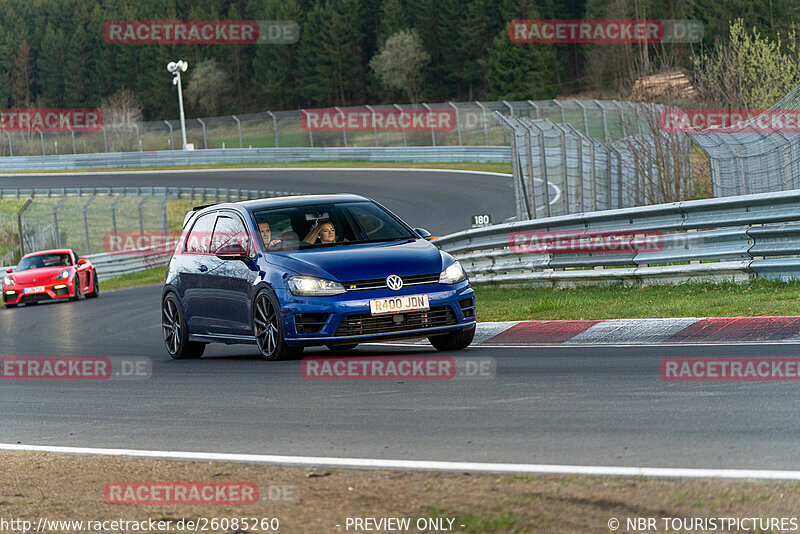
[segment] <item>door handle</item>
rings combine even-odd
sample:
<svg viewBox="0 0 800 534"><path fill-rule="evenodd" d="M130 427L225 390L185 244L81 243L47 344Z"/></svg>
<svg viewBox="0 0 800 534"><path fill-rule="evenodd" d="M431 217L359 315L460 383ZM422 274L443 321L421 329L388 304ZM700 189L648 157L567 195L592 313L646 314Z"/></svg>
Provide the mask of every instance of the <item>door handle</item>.
<svg viewBox="0 0 800 534"><path fill-rule="evenodd" d="M204 265L201 265L199 268L200 271L202 272L206 272L208 271L208 267Z"/></svg>

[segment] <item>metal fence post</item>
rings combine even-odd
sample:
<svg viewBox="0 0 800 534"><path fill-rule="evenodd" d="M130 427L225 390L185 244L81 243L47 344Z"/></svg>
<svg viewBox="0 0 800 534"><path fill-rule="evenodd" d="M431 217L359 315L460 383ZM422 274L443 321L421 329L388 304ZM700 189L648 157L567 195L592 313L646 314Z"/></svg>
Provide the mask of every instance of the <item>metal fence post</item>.
<svg viewBox="0 0 800 534"><path fill-rule="evenodd" d="M608 129L606 109L596 98L593 102L597 105L601 112L603 122L604 138L604 142L609 142L609 134Z"/></svg>
<svg viewBox="0 0 800 534"><path fill-rule="evenodd" d="M101 130L103 134L104 145L105 153L108 153L108 149L107 136L105 126L101 126Z"/></svg>
<svg viewBox="0 0 800 534"><path fill-rule="evenodd" d="M314 148L313 137L312 132L310 127L308 127L309 143L310 147ZM301 118L301 125L303 124L302 115L307 112L301 108L300 112ZM306 124L308 124L308 122L306 119Z"/></svg>
<svg viewBox="0 0 800 534"><path fill-rule="evenodd" d="M403 134L403 138L404 146L408 146L407 137L407 133L404 126L401 125L401 130ZM402 113L403 109L396 103L392 105Z"/></svg>
<svg viewBox="0 0 800 534"><path fill-rule="evenodd" d="M458 108L452 101L448 101L448 105L452 107L455 113L457 133L458 143L459 146L463 146L462 138L462 134L460 122L458 112Z"/></svg>
<svg viewBox="0 0 800 534"><path fill-rule="evenodd" d="M143 220L143 206L146 201L150 198L149 196L145 196L138 204L137 208L138 208L139 223L140 235L144 235Z"/></svg>
<svg viewBox="0 0 800 534"><path fill-rule="evenodd" d="M538 144L540 152L540 164L541 168L545 200L545 217L551 217L551 203L546 158L544 138L544 130L535 124L530 118L523 123L532 128L538 132ZM532 150L532 145L530 136L527 138L529 154ZM531 177L532 186L533 188L533 177ZM564 191L562 195L566 196L566 191Z"/></svg>
<svg viewBox="0 0 800 534"><path fill-rule="evenodd" d="M433 126L432 125L431 130L432 146L437 146L435 134ZM427 103L422 103L423 107L430 113L432 113L432 109L431 108Z"/></svg>
<svg viewBox="0 0 800 534"><path fill-rule="evenodd" d="M22 221L22 216L24 212L30 205L33 201L33 199L29 197L17 213L17 223L19 235L20 253L20 257L25 256L24 239L24 235Z"/></svg>
<svg viewBox="0 0 800 534"><path fill-rule="evenodd" d="M583 103L579 100L574 101L582 110L584 122L584 130L586 135L589 136L589 130L588 115L587 110Z"/></svg>
<svg viewBox="0 0 800 534"><path fill-rule="evenodd" d="M241 123L237 116L233 115L232 114L232 118L236 121L237 125L240 148L243 148L242 131L241 127Z"/></svg>
<svg viewBox="0 0 800 534"><path fill-rule="evenodd" d="M43 136L43 132L38 128L36 128L40 136L42 151L42 155L45 156L46 156L45 145Z"/></svg>
<svg viewBox="0 0 800 534"><path fill-rule="evenodd" d="M564 189L564 206L566 215L570 213L569 192L569 179L567 165L566 140L566 134L563 128L558 127L561 156L561 161ZM580 211L584 211L583 204L582 169L579 173L578 188L578 202L581 207Z"/></svg>
<svg viewBox="0 0 800 534"><path fill-rule="evenodd" d="M565 112L565 108L557 99L553 99L552 102L553 102L560 108L561 112L562 119L562 123L566 123L567 122Z"/></svg>
<svg viewBox="0 0 800 534"><path fill-rule="evenodd" d="M205 123L201 118L197 118L198 122L201 124L203 133L204 149L208 149L207 142L207 138L206 127Z"/></svg>
<svg viewBox="0 0 800 534"><path fill-rule="evenodd" d="M137 146L138 144L139 151L143 151L142 146L140 135L139 133L139 129L138 125L132 122L131 125L135 128L137 141Z"/></svg>
<svg viewBox="0 0 800 534"><path fill-rule="evenodd" d="M270 111L265 112L272 118L273 123L273 127L275 139L275 148L279 148L279 139L277 125L277 121L275 115Z"/></svg>
<svg viewBox="0 0 800 534"><path fill-rule="evenodd" d="M10 156L13 156L13 150L11 134L8 132L6 132L6 134L8 138L9 148L9 152Z"/></svg>
<svg viewBox="0 0 800 534"><path fill-rule="evenodd" d="M56 245L59 249L62 246L60 236L58 222L58 211L63 204L67 198L66 194L61 197L61 198L56 204L53 208L53 221L54 229L56 240Z"/></svg>
<svg viewBox="0 0 800 534"><path fill-rule="evenodd" d="M74 130L71 127L67 126L67 129L70 131L72 140L73 152L74 156L77 152L76 149L75 134Z"/></svg>
<svg viewBox="0 0 800 534"><path fill-rule="evenodd" d="M169 139L170 146L170 150L174 150L174 145L173 128L169 121L165 120L164 119L164 123L168 126L170 138Z"/></svg>
<svg viewBox="0 0 800 534"><path fill-rule="evenodd" d="M487 123L486 108L478 101L474 102L479 106L482 111L483 123L485 138L485 145L488 147L489 143L488 124Z"/></svg>
<svg viewBox="0 0 800 534"><path fill-rule="evenodd" d="M518 220L522 220L522 211L520 205L520 199L524 211L525 219L536 218L535 201L535 191L532 189L530 196L534 203L534 208L532 211L529 204L529 195L526 188L524 175L520 161L519 142L520 128L523 128L515 118L514 122L503 116L499 111L492 114L499 123L511 132L512 172L514 181L515 197L515 209ZM531 166L530 152L528 149L529 176L532 173ZM532 178L530 183L533 184Z"/></svg>
<svg viewBox="0 0 800 534"><path fill-rule="evenodd" d="M541 118L540 113L540 109L538 105L532 100L527 100L528 104L532 106L534 109L536 113L536 119L540 119Z"/></svg>
<svg viewBox="0 0 800 534"><path fill-rule="evenodd" d="M90 241L88 223L87 211L89 206L97 196L92 196L84 205L82 210L83 212L84 227L85 233L86 254L88 255L91 254Z"/></svg>
<svg viewBox="0 0 800 534"><path fill-rule="evenodd" d="M622 133L623 137L627 137L626 125L624 109L622 105L618 102L616 100L612 100L612 103L619 109L620 113L620 120L622 129Z"/></svg>
<svg viewBox="0 0 800 534"><path fill-rule="evenodd" d="M125 195L120 195L113 201L111 206L112 224L113 233L116 237L117 233L117 229L116 210L118 204L122 199Z"/></svg>
<svg viewBox="0 0 800 534"><path fill-rule="evenodd" d="M348 146L347 141L347 136L345 124L346 122L344 112L338 107L334 107L338 114L341 114L343 117L342 128L343 142L343 146L346 147Z"/></svg>
<svg viewBox="0 0 800 534"><path fill-rule="evenodd" d="M377 124L375 118L375 113L374 109L370 106L366 104L365 108L371 112L371 117L373 124L374 133L375 141L375 146L378 147L379 145L378 133L377 128Z"/></svg>

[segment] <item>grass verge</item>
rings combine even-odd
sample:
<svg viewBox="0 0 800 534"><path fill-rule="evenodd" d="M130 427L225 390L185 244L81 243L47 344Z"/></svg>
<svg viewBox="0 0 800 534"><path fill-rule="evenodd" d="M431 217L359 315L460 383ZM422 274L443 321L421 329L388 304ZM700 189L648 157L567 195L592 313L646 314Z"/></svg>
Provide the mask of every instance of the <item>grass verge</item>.
<svg viewBox="0 0 800 534"><path fill-rule="evenodd" d="M156 267L153 268L104 280L101 272L99 278L101 286L101 291L127 288L158 283L163 283L165 274L165 267Z"/></svg>
<svg viewBox="0 0 800 534"><path fill-rule="evenodd" d="M18 451L0 453L0 468L4 482L0 487L0 500L5 518L21 518L36 523L40 517L74 520L172 521L170 532L177 532L176 521L204 518L278 518L280 532L347 532L347 518L409 518L413 526L407 532L504 533L557 532L607 532L611 517L620 521L620 531L629 532L627 518L650 517L658 521L658 531L691 531L675 527L665 528L662 518L767 518L794 517L800 504L800 487L797 483L757 481L691 480L658 480L639 478L518 475L385 471L202 462L151 460L105 457L85 457ZM259 485L260 501L249 505L205 506L122 506L105 504L103 491L106 484L128 481L250 482ZM419 518L453 519L452 529L415 529ZM213 528L214 532L236 532L231 528ZM275 486L292 491L273 492Z"/></svg>
<svg viewBox="0 0 800 534"><path fill-rule="evenodd" d="M800 281L780 282L758 279L744 284L730 283L692 283L643 287L624 287L620 285L601 287L585 287L566 289L536 288L501 288L486 286L475 286L479 321L597 319L669 317L702 317L800 315Z"/></svg>

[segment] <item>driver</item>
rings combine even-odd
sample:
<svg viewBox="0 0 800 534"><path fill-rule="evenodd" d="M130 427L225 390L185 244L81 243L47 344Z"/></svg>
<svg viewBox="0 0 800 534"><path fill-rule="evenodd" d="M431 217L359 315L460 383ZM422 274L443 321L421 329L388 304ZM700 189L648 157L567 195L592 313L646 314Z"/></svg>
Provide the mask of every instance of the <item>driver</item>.
<svg viewBox="0 0 800 534"><path fill-rule="evenodd" d="M272 239L271 229L270 224L266 221L262 221L264 222L259 223L259 231L264 244L267 249L277 246L281 243L281 239Z"/></svg>

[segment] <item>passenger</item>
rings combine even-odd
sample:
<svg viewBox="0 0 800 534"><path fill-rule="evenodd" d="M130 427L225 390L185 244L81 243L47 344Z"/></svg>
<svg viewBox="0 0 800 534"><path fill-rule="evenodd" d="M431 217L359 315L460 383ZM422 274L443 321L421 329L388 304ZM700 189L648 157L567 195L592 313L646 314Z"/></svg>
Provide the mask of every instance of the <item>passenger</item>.
<svg viewBox="0 0 800 534"><path fill-rule="evenodd" d="M336 240L336 232L335 227L330 220L319 220L309 232L304 241L305 242L311 244L315 244L334 243Z"/></svg>
<svg viewBox="0 0 800 534"><path fill-rule="evenodd" d="M267 221L259 222L259 231L264 244L267 249L274 247L278 245L282 242L280 239L272 239L271 229L270 225Z"/></svg>

